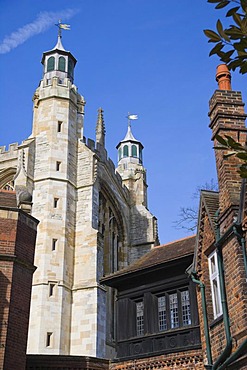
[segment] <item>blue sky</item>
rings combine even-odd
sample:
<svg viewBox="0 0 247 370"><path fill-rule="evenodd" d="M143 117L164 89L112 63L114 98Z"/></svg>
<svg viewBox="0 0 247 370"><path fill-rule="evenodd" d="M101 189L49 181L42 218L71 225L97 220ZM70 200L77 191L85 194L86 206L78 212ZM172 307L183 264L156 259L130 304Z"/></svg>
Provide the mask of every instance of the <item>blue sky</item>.
<svg viewBox="0 0 247 370"><path fill-rule="evenodd" d="M126 112L137 113L140 119L132 124L134 136L144 144L144 164L147 170L149 210L158 218L160 242L165 243L188 235L184 231L173 228L181 206L197 205L199 200L193 200L192 196L197 187L216 177L208 115L208 101L216 88L215 71L219 61L216 57L207 57L210 49L202 30L206 28L213 28L218 18L224 12L214 10L214 6L203 0L186 0L178 1L156 0L44 0L40 1L24 0L1 0L0 28L0 72L2 92L0 102L0 145L7 145L14 142L20 142L30 135L32 122L32 96L42 76L41 56L43 52L52 49L56 44L57 30L54 24L60 18L71 25L71 31L63 32L63 44L66 50L70 50L77 60L75 75L75 83L87 102L84 125L84 136L95 138L95 126L98 108L103 106L106 128L106 145L109 155L115 163L117 158L116 145L125 135L127 128ZM233 90L241 90L245 102L246 98L246 78L235 72L232 77Z"/></svg>

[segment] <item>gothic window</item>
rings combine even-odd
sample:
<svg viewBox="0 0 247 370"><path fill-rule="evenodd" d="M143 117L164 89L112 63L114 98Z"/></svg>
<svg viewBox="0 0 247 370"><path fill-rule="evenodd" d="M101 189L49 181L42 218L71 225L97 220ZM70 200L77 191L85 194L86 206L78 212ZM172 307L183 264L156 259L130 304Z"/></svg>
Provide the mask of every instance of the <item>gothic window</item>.
<svg viewBox="0 0 247 370"><path fill-rule="evenodd" d="M137 157L137 146L136 145L132 145L131 149L131 153L132 157Z"/></svg>
<svg viewBox="0 0 247 370"><path fill-rule="evenodd" d="M218 265L217 252L215 251L209 256L208 260L209 264L209 274L211 289L213 308L214 317L215 319L218 317L222 314L222 309L221 298L220 289L219 276Z"/></svg>
<svg viewBox="0 0 247 370"><path fill-rule="evenodd" d="M4 188L2 189L7 190L12 190L10 191L14 190L14 181L12 181L14 180L10 181L2 187Z"/></svg>
<svg viewBox="0 0 247 370"><path fill-rule="evenodd" d="M66 61L64 57L59 57L58 66L58 70L61 71L65 72L65 65Z"/></svg>
<svg viewBox="0 0 247 370"><path fill-rule="evenodd" d="M129 156L129 152L128 147L127 145L124 145L123 150L123 155L124 157L128 157Z"/></svg>
<svg viewBox="0 0 247 370"><path fill-rule="evenodd" d="M55 57L51 56L47 61L47 72L52 71L55 69Z"/></svg>

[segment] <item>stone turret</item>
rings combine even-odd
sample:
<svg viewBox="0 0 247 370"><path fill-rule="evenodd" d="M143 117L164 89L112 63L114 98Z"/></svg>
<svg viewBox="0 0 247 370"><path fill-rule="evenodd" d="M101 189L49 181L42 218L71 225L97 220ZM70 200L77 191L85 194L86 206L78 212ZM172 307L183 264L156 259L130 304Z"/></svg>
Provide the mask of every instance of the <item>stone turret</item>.
<svg viewBox="0 0 247 370"><path fill-rule="evenodd" d="M118 164L117 171L121 176L124 183L129 190L134 204L139 204L147 206L147 196L146 171L143 165L142 160L143 162L142 153L143 147L142 143L133 136L130 123L129 122L127 132L125 138L117 145L118 153Z"/></svg>

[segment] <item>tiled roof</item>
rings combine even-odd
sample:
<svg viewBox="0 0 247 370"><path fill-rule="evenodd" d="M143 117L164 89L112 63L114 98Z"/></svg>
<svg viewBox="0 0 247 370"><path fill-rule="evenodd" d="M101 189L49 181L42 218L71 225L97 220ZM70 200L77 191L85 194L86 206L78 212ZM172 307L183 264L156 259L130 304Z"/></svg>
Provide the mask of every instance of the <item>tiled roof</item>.
<svg viewBox="0 0 247 370"><path fill-rule="evenodd" d="M0 207L11 207L9 208L17 207L16 193L14 191L6 190L0 190Z"/></svg>
<svg viewBox="0 0 247 370"><path fill-rule="evenodd" d="M219 193L214 191L202 190L201 193L201 198L204 203L206 210L207 214L208 214L212 229L214 230L215 228L215 223L216 213L219 207Z"/></svg>
<svg viewBox="0 0 247 370"><path fill-rule="evenodd" d="M163 245L157 246L152 249L142 257L132 264L125 268L115 273L107 276L115 277L127 274L133 272L152 267L153 266L157 266L173 260L175 260L188 255L192 255L194 251L195 245L196 236L194 235ZM102 281L108 278L102 278Z"/></svg>

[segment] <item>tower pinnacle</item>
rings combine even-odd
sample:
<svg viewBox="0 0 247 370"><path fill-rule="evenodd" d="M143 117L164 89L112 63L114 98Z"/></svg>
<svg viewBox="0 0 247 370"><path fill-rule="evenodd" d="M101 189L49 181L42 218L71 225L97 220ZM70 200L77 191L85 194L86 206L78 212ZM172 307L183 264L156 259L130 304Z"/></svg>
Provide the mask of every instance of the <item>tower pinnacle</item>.
<svg viewBox="0 0 247 370"><path fill-rule="evenodd" d="M103 113L104 112L102 108L100 107L98 110L98 115L96 127L96 142L102 145L103 146L105 146L105 129Z"/></svg>

